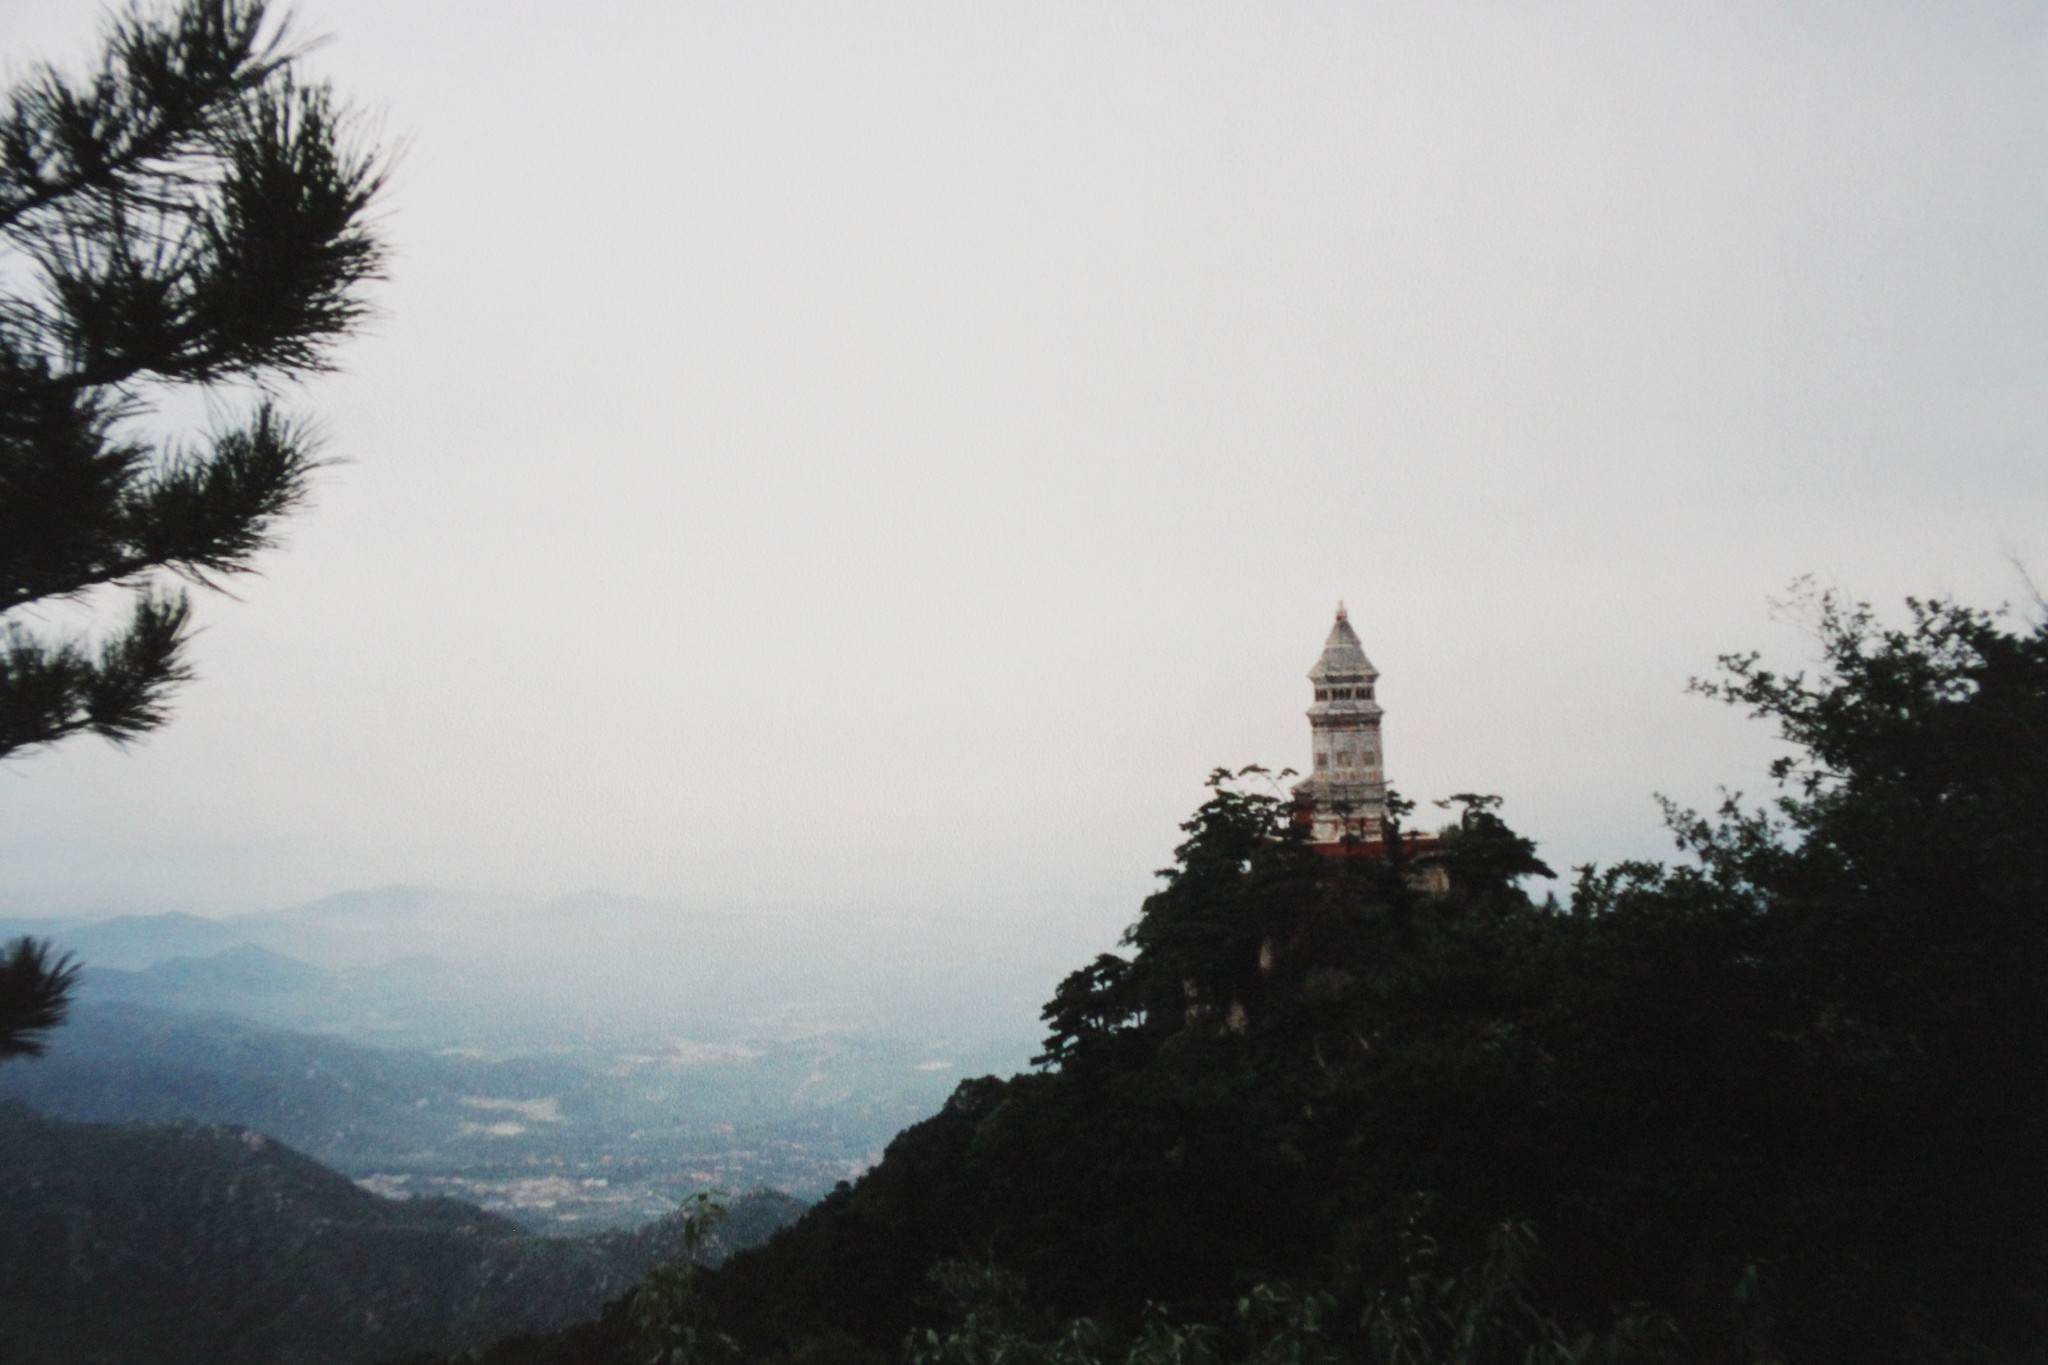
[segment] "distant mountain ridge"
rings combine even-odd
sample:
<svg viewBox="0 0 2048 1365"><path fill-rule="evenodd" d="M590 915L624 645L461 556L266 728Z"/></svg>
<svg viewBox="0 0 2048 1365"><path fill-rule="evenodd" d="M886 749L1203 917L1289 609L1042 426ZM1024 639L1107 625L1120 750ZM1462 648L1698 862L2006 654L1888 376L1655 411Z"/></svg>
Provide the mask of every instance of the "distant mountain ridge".
<svg viewBox="0 0 2048 1365"><path fill-rule="evenodd" d="M0 1070L0 1098L22 1102L56 1118L85 1122L156 1121L233 1118L355 1173L419 1162L462 1144L463 1125L477 1117L464 1100L563 1101L572 1119L595 1118L591 1076L567 1060L533 1059L499 1062L366 1047L337 1038L265 1028L229 1017L174 1013L132 1003L87 1001L53 1040L49 1058ZM525 1144L501 1139L492 1143L515 1161L527 1155Z"/></svg>
<svg viewBox="0 0 2048 1365"><path fill-rule="evenodd" d="M399 1015L418 1023L407 1040L422 1046L469 1045L464 1019L513 1011L551 1014L584 1027L624 1017L673 1020L679 1009L697 1026L718 1025L746 1015L768 1017L831 992L847 973L824 959L805 926L660 903L593 887L548 899L483 894L399 884L346 890L293 906L215 917L176 912L79 918L0 918L0 942L24 935L46 939L93 971L151 972L175 959L212 958L231 950L257 947L335 975L339 982L318 983L320 1000L302 999L286 1014L252 998L210 1006L276 1023L357 1032L377 1013ZM440 962L448 969L427 996L413 969L404 1000L350 1000L376 992L378 972L403 959ZM148 983L102 978L121 998L173 1008L208 1008L165 996L171 979L161 974ZM386 1019L380 1032L402 1028ZM248 983L223 982L234 992Z"/></svg>
<svg viewBox="0 0 2048 1365"><path fill-rule="evenodd" d="M383 1200L281 1143L241 1127L76 1124L43 1118L15 1104L0 1103L0 1358L31 1365L103 1360L133 1365L355 1365L422 1350L457 1350L510 1333L543 1330L588 1318L658 1262L681 1253L681 1225L675 1218L632 1232L573 1239L547 1238L456 1200ZM802 1204L784 1196L764 1192L737 1200L715 1254L758 1240L793 1218Z"/></svg>
<svg viewBox="0 0 2048 1365"><path fill-rule="evenodd" d="M257 944L243 943L206 956L180 956L163 959L133 973L111 968L87 968L94 978L93 986L102 991L120 977L148 977L166 988L208 992L247 991L268 994L332 987L334 974Z"/></svg>
<svg viewBox="0 0 2048 1365"><path fill-rule="evenodd" d="M173 912L76 918L0 917L0 942L22 935L44 938L91 970L147 972L175 958L205 958L252 945L336 975L341 987L214 1003L168 998L165 974L140 983L104 978L119 998L166 1008L224 1010L267 1022L421 1047L529 1048L540 1037L630 1031L706 1036L937 1035L967 1039L1008 1065L1022 1065L1035 1045L1035 1012L1065 963L1064 955L1045 945L1030 950L970 916L942 922L883 915L808 916L788 911L740 913L660 902L593 887L547 899L481 894L404 884L346 890L295 906L219 917ZM445 964L441 979L422 985L426 962Z"/></svg>
<svg viewBox="0 0 2048 1365"><path fill-rule="evenodd" d="M135 971L174 956L207 956L249 941L247 934L226 921L179 912L149 915L121 915L102 919L0 918L0 941L26 936L52 939L62 949L94 964Z"/></svg>

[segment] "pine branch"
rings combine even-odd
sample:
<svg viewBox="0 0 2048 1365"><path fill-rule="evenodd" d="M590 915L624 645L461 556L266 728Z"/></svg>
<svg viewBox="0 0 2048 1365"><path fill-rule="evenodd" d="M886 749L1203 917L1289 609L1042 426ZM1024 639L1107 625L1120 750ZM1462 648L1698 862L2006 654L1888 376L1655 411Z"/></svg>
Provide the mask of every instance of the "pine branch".
<svg viewBox="0 0 2048 1365"><path fill-rule="evenodd" d="M122 384L144 373L174 382L204 383L262 372L302 374L327 368L326 352L366 314L360 286L380 276L384 253L367 217L386 175L383 156L357 137L357 119L324 86L295 83L281 36L259 43L266 8L259 0L188 0L175 19L154 23L132 16L122 22L104 70L88 90L78 91L47 71L16 99L0 125L0 231L31 263L47 298L0 300L0 325L40 355L47 385L73 389Z"/></svg>
<svg viewBox="0 0 2048 1365"><path fill-rule="evenodd" d="M49 942L25 937L14 940L0 956L0 1060L20 1056L39 1056L46 1050L45 1034L63 1023L68 1013L71 993L81 968L68 954L52 955Z"/></svg>
<svg viewBox="0 0 2048 1365"><path fill-rule="evenodd" d="M167 0L156 18L133 9L115 21L96 74L73 82L46 68L19 87L0 109L0 251L10 251L0 291L0 757L89 731L122 743L163 722L168 693L186 678L187 601L148 586L167 574L214 589L272 544L278 519L304 503L318 448L308 428L263 400L246 421L197 444L137 434L155 384L256 384L327 369L332 348L365 318L363 287L381 273L385 253L370 216L385 179L385 155L359 134L358 118L325 86L297 83L282 25L270 21L266 0ZM107 587L133 590L131 616L97 646L32 631L10 612Z"/></svg>
<svg viewBox="0 0 2048 1365"><path fill-rule="evenodd" d="M209 455L175 455L139 483L123 508L134 559L146 565L161 565L206 584L216 575L248 572L257 553L274 545L274 523L305 501L311 472L318 467L313 436L265 402L248 425L216 436Z"/></svg>
<svg viewBox="0 0 2048 1365"><path fill-rule="evenodd" d="M219 180L187 198L176 215L139 215L117 198L26 245L47 280L54 307L26 321L56 345L47 383L62 389L118 384L144 373L179 382L205 382L261 371L295 374L325 370L327 349L361 322L366 312L360 286L381 276L385 252L368 224L369 209L383 186L384 169L377 157L352 144L352 121L323 87L298 87L282 80L251 94L214 138Z"/></svg>
<svg viewBox="0 0 2048 1365"><path fill-rule="evenodd" d="M0 123L0 231L14 236L40 211L83 197L116 194L150 173L161 174L201 144L222 114L283 69L295 54L284 49L281 34L261 42L267 7L263 0L201 0L183 5L165 21L132 12L118 19L99 72L81 88L46 67L15 92Z"/></svg>
<svg viewBox="0 0 2048 1365"><path fill-rule="evenodd" d="M247 425L215 435L208 453L176 452L153 462L146 447L116 444L73 459L43 459L55 442L0 443L0 613L40 600L75 596L95 587L131 581L161 568L210 586L218 576L251 571L256 553L273 546L275 523L306 500L311 472L319 466L316 440L301 426L264 402ZM77 443L83 446L94 433L88 428Z"/></svg>
<svg viewBox="0 0 2048 1365"><path fill-rule="evenodd" d="M97 392L54 393L29 382L16 384L0 356L0 610L40 598L63 595L101 580L108 555L121 556L122 500L147 465L148 447L116 439L112 430L122 411L119 401Z"/></svg>
<svg viewBox="0 0 2048 1365"><path fill-rule="evenodd" d="M9 625L0 639L0 758L87 732L124 744L165 721L169 693L192 676L183 656L190 625L190 604L184 595L145 592L137 596L129 621L93 651L74 639L53 643L38 639L17 625Z"/></svg>

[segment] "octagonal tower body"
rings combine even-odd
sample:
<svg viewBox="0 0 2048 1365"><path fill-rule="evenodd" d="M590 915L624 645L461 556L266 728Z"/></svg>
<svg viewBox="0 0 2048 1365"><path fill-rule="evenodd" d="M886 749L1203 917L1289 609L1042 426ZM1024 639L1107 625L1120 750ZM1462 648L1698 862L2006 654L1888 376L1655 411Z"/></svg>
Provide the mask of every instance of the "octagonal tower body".
<svg viewBox="0 0 2048 1365"><path fill-rule="evenodd" d="M1386 792L1381 735L1382 710L1374 697L1377 674L1340 602L1322 653L1308 675L1314 689L1314 702L1307 712L1312 732L1311 775L1293 789L1310 823L1310 843L1380 845L1385 836Z"/></svg>

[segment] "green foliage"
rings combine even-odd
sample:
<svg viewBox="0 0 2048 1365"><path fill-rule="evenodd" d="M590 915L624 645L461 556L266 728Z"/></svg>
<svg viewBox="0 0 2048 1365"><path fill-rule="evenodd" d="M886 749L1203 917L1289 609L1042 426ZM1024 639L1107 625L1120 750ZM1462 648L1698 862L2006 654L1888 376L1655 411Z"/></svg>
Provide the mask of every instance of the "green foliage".
<svg viewBox="0 0 2048 1365"><path fill-rule="evenodd" d="M1441 859L1452 880L1452 894L1507 913L1522 908L1522 895L1517 887L1521 879L1532 876L1553 877L1556 873L1536 855L1536 843L1512 830L1498 814L1501 797L1461 792L1435 804L1442 808L1458 807L1458 821L1441 831Z"/></svg>
<svg viewBox="0 0 2048 1365"><path fill-rule="evenodd" d="M708 1193L700 1193L684 1205L682 1257L657 1265L632 1294L630 1310L636 1341L646 1365L718 1365L738 1359L738 1343L716 1328L716 1308L699 1292L697 1283L710 1236L729 1216L726 1207L712 1201Z"/></svg>
<svg viewBox="0 0 2048 1365"><path fill-rule="evenodd" d="M80 969L66 954L53 955L48 943L24 936L13 941L0 956L0 1061L12 1057L41 1055L46 1046L45 1035L63 1022L68 1013L70 992Z"/></svg>
<svg viewBox="0 0 2048 1365"><path fill-rule="evenodd" d="M1672 809L1671 822L1692 864L1584 871L1575 903L1583 943L1605 962L1568 980L1583 1023L1581 1055L1613 1087L1645 1084L1652 1070L1692 1088L1691 1104L1658 1094L1659 1114L1609 1112L1638 1154L1666 1152L1663 1187L1678 1196L1681 1170L1695 1193L1645 1211L1682 1221L1716 1188L1699 1240L1775 1263L1788 1353L1877 1359L2018 1346L2048 1336L2041 1227L2048 1218L2048 1047L2048 629L1946 602L1910 602L1905 625L1884 626L1868 607L1821 593L1803 603L1821 656L1817 672L1778 674L1750 654L1724 658L1725 677L1695 687L1775 724L1790 750L1772 769L1781 791L1761 808L1730 798L1714 816Z"/></svg>
<svg viewBox="0 0 2048 1365"><path fill-rule="evenodd" d="M328 88L295 78L297 52L262 0L186 0L161 15L132 9L112 21L96 71L80 80L39 68L12 89L0 114L0 259L8 285L0 297L0 618L0 756L90 732L123 743L164 722L168 694L190 675L183 652L190 622L184 594L164 579L210 584L249 569L280 517L302 503L316 458L311 430L268 395L278 380L327 368L332 347L364 318L363 285L380 273L384 253L369 219L384 174L380 155L358 144L356 119ZM224 413L232 385L264 390L242 418L198 442L147 436L138 423L167 389L200 386ZM24 623L23 609L85 595L126 597L125 619L94 646Z"/></svg>
<svg viewBox="0 0 2048 1365"><path fill-rule="evenodd" d="M1649 1365L1688 1358L1673 1321L1648 1305L1634 1305L1603 1332L1568 1332L1530 1298L1528 1274L1536 1253L1536 1235L1528 1224L1507 1223L1490 1230L1484 1261L1464 1274L1443 1274L1434 1240L1420 1235L1411 1247L1406 1271L1397 1286L1370 1294L1361 1319L1362 1352L1354 1357L1383 1365ZM1325 1314L1334 1301L1324 1295Z"/></svg>
<svg viewBox="0 0 2048 1365"><path fill-rule="evenodd" d="M1042 1052L1034 1061L1041 1065L1083 1064L1108 1050L1117 1036L1133 1028L1138 1015L1138 1003L1131 989L1132 974L1130 961L1113 954L1102 954L1092 963L1065 978L1041 1014L1050 1029Z"/></svg>
<svg viewBox="0 0 2048 1365"><path fill-rule="evenodd" d="M1355 1273L1339 1274L1333 1288L1258 1284L1236 1300L1231 1318L1220 1324L1178 1322L1155 1305L1143 1312L1135 1332L1116 1344L1092 1318L1076 1318L1054 1331L1032 1332L1022 1325L1030 1310L1020 1281L992 1267L942 1263L933 1277L956 1282L969 1277L977 1290L954 1326L919 1328L904 1343L904 1365L1673 1365L1688 1358L1669 1318L1643 1306L1630 1309L1604 1331L1568 1333L1530 1300L1526 1273L1537 1246L1529 1226L1509 1223L1491 1230L1482 1262L1458 1274L1443 1271L1435 1242L1424 1235L1412 1242L1404 1274L1389 1288L1361 1292Z"/></svg>

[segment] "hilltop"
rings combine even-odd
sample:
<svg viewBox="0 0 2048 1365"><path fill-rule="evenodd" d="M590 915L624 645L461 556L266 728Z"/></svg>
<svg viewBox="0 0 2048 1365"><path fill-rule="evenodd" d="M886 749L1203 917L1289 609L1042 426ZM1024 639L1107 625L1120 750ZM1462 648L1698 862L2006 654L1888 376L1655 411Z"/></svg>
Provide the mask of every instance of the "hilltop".
<svg viewBox="0 0 2048 1365"><path fill-rule="evenodd" d="M1465 795L1432 852L1445 876L1433 889L1408 876L1397 800L1383 857L1326 857L1256 774L1222 775L1123 945L1072 973L1049 1002L1038 1070L965 1082L939 1113L899 1134L876 1167L769 1241L688 1286L616 1305L593 1324L484 1353L491 1365L638 1365L664 1332L689 1334L696 1359L881 1365L1153 1365L1169 1361L1656 1363L2038 1361L2048 1333L2048 1044L2048 624L2024 629L1951 604L1916 604L1908 627L1881 630L1866 611L1820 602L1823 670L1784 677L1738 655L1708 692L1773 719L1791 749L1770 805L1670 815L1686 861L1580 868L1569 906L1532 902L1517 883L1543 866L1491 797Z"/></svg>

